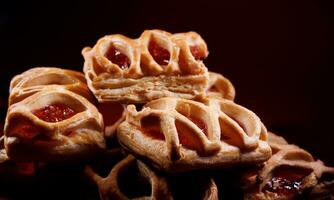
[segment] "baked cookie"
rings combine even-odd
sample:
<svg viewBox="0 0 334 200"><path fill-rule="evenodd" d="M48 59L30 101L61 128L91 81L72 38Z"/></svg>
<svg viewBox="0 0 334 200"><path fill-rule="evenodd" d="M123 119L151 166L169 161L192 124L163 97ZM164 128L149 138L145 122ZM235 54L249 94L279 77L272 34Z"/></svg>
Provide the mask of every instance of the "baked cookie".
<svg viewBox="0 0 334 200"><path fill-rule="evenodd" d="M87 158L100 150L105 148L105 143L103 135L103 120L101 115L93 104L92 104L85 98L75 93L60 87L50 88L48 87L10 106L7 113L4 133L5 147L9 158L14 160L27 161L67 160Z"/></svg>
<svg viewBox="0 0 334 200"><path fill-rule="evenodd" d="M295 145L288 144L283 138L272 133L269 133L269 143L272 149L273 153L272 157L261 166L256 169L250 170L243 175L242 184L245 190L245 199L263 200L304 199L334 199L334 168L326 167L323 162L314 159L311 154Z"/></svg>
<svg viewBox="0 0 334 200"><path fill-rule="evenodd" d="M84 67L84 71L87 81L89 87L99 102L107 102L114 101L126 103L145 103L153 99L172 96L190 99L199 94L204 93L208 82L208 74L207 69L202 61L208 54L206 43L197 33L193 32L174 34L159 30L147 30L137 39L131 39L119 34L105 36L99 40L93 48L85 47L82 52L85 60Z"/></svg>
<svg viewBox="0 0 334 200"><path fill-rule="evenodd" d="M76 93L84 97L90 101L94 103L94 97L87 87L85 78L83 74L79 72L52 67L36 67L26 71L21 74L17 75L11 80L10 87L9 105L16 103L46 88L60 87L71 91Z"/></svg>
<svg viewBox="0 0 334 200"><path fill-rule="evenodd" d="M267 133L266 129L257 116L251 111L229 100L221 99L203 99L200 101L187 100L178 98L167 97L151 101L146 104L142 110L138 112L134 105L129 105L126 120L120 124L117 130L117 136L120 143L123 147L132 153L149 162L158 169L169 172L177 172L188 171L196 169L205 169L227 167L243 164L253 164L262 162L268 159L271 155L271 150L267 142Z"/></svg>

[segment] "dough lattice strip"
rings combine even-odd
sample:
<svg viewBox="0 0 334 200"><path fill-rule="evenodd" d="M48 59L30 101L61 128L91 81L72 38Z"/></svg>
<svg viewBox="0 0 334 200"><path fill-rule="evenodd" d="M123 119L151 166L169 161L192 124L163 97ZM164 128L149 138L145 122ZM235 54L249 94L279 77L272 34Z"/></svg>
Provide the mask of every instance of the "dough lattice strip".
<svg viewBox="0 0 334 200"><path fill-rule="evenodd" d="M266 129L257 116L252 112L236 104L229 100L205 99L201 102L176 98L167 97L147 103L143 109L138 112L133 105L128 106L128 112L126 120L118 127L117 134L120 144L129 151L142 158L146 159L159 169L170 172L185 171L202 168L216 168L248 163L258 163L267 160L271 154L270 148L266 141L267 137Z"/></svg>
<svg viewBox="0 0 334 200"><path fill-rule="evenodd" d="M197 95L205 92L205 88L208 82L208 74L207 69L202 61L208 54L206 43L197 33L193 32L174 34L159 30L147 30L137 39L131 39L119 34L105 36L99 40L93 48L85 47L82 52L85 60L84 67L84 71L89 87L96 97L99 102L118 101L129 103L145 103L153 99L170 96L175 96L190 99Z"/></svg>

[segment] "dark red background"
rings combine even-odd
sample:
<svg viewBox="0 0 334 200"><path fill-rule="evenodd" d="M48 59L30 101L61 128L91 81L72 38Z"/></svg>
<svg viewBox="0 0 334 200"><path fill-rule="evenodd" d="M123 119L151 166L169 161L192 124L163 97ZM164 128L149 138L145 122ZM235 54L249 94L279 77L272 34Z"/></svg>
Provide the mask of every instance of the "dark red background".
<svg viewBox="0 0 334 200"><path fill-rule="evenodd" d="M27 2L9 1L0 5L0 69L1 119L5 116L5 109L9 82L12 76L34 66L53 66L81 70L83 62L80 50L86 46L93 46L97 39L107 34L121 33L136 39L144 29L160 28L171 32L198 31L208 43L210 54L206 64L209 69L221 73L232 81L237 91L237 102L249 108L258 114L269 130L277 131L293 142L303 147L333 166L334 160L332 155L334 142L333 129L333 77L331 68L333 64L333 1L305 0L266 0L254 1L248 0L220 1L110 1L77 1L52 3L48 1L40 2Z"/></svg>

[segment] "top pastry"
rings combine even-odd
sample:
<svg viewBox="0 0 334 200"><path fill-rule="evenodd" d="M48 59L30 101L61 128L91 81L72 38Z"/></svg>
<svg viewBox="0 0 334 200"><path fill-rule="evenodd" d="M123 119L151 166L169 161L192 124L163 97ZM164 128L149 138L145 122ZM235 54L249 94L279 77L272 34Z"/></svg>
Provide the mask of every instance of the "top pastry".
<svg viewBox="0 0 334 200"><path fill-rule="evenodd" d="M202 61L208 56L207 46L205 42L198 33L192 32L173 34L159 30L147 30L137 39L131 39L125 36L116 34L106 36L100 39L93 48L85 47L82 52L85 60L84 67L85 74L89 87L100 102L119 101L129 103L144 103L154 99L165 97L179 97L191 99L205 91L208 81L208 71Z"/></svg>

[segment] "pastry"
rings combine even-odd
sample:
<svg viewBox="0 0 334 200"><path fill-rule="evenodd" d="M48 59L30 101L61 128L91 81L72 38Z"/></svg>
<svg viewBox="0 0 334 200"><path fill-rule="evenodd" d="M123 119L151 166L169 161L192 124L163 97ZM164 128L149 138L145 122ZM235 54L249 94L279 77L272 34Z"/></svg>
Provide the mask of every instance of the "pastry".
<svg viewBox="0 0 334 200"><path fill-rule="evenodd" d="M209 72L209 83L207 86L206 92L206 96L210 97L211 98L221 98L231 100L233 101L235 97L235 89L231 82L226 78L222 75L218 73L213 72Z"/></svg>
<svg viewBox="0 0 334 200"><path fill-rule="evenodd" d="M85 173L88 178L98 187L101 200L116 199L122 200L133 199L172 199L167 183L165 178L159 176L146 165L142 162L135 159L135 157L128 155L123 159L119 162L114 165L106 177L101 177L92 167L88 166L85 169ZM115 149L108 152L109 156L108 160L115 160L117 156L119 156L120 149Z"/></svg>
<svg viewBox="0 0 334 200"><path fill-rule="evenodd" d="M3 126L4 125L0 124L0 177L4 176L2 175L9 176L18 175L31 176L35 174L35 164L31 162L14 162L9 159L7 155L6 151L4 147L4 143Z"/></svg>
<svg viewBox="0 0 334 200"><path fill-rule="evenodd" d="M244 173L242 181L245 192L245 199L263 200L290 199L334 199L334 168L326 167L323 162L314 159L311 154L295 145L288 144L283 138L272 133L269 133L269 143L272 148L273 156L261 166L256 169L250 170Z"/></svg>
<svg viewBox="0 0 334 200"><path fill-rule="evenodd" d="M131 155L125 155L121 149L115 149L107 151L96 159L88 166L84 169L85 174L94 185L96 185L99 191L100 198L104 200L109 199L165 199L176 200L187 199L210 200L218 200L218 190L216 185L212 178L205 176L190 174L183 174L171 177L172 176L163 176L163 174L159 174L151 169L144 163Z"/></svg>
<svg viewBox="0 0 334 200"><path fill-rule="evenodd" d="M89 87L99 102L108 102L113 101L125 103L145 103L153 99L172 96L190 99L195 97L196 95L204 93L208 82L208 74L207 69L202 61L208 54L207 48L205 42L197 33L193 32L174 34L159 30L147 30L137 39L131 39L119 34L105 36L99 40L93 48L85 47L82 52L85 60L84 67L84 71L87 81Z"/></svg>
<svg viewBox="0 0 334 200"><path fill-rule="evenodd" d="M10 106L7 113L4 133L5 131L5 147L9 158L14 160L27 161L69 160L73 160L77 159L88 158L98 151L105 148L105 143L103 135L103 120L101 115L93 104L92 104L85 98L73 92L64 89L60 87L50 88L48 87Z"/></svg>
<svg viewBox="0 0 334 200"><path fill-rule="evenodd" d="M146 104L142 110L138 112L133 104L128 106L126 120L120 124L117 130L117 136L120 143L123 147L138 157L148 161L155 167L161 170L169 172L179 172L200 169L218 168L238 165L243 164L253 164L265 161L271 156L271 150L267 142L267 133L266 129L257 116L249 110L229 100L212 98L199 101L188 100L177 98L167 97L151 101Z"/></svg>
<svg viewBox="0 0 334 200"><path fill-rule="evenodd" d="M56 87L61 87L76 93L86 98L93 103L95 101L93 96L87 87L85 78L83 74L79 72L52 67L37 67L28 70L16 76L11 80L10 87L9 106L20 101L47 87L49 88Z"/></svg>
<svg viewBox="0 0 334 200"><path fill-rule="evenodd" d="M196 173L190 172L192 173L170 174L166 176L172 195L174 200L192 199L193 200L218 200L218 190L217 186L215 182L211 176L207 174Z"/></svg>

